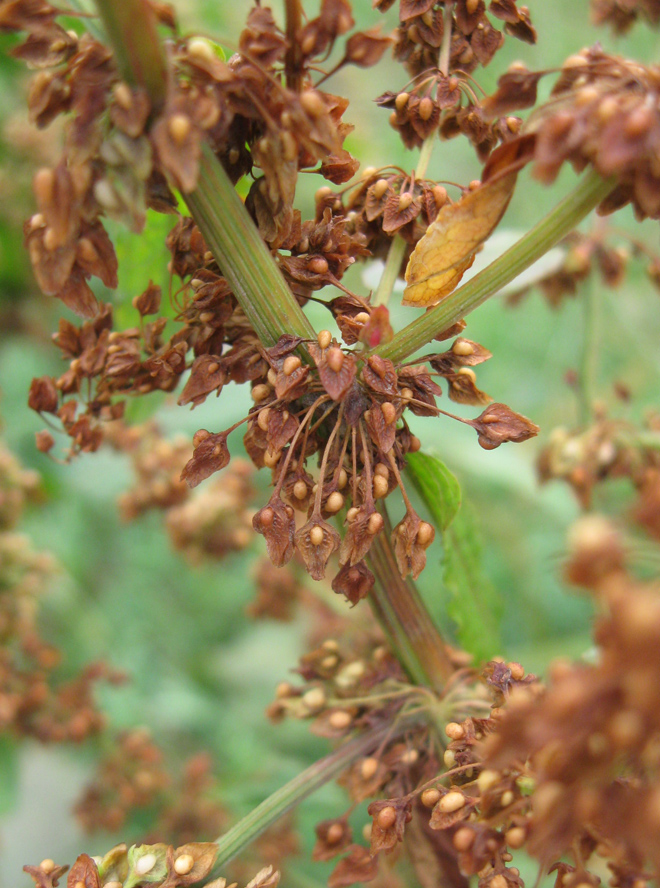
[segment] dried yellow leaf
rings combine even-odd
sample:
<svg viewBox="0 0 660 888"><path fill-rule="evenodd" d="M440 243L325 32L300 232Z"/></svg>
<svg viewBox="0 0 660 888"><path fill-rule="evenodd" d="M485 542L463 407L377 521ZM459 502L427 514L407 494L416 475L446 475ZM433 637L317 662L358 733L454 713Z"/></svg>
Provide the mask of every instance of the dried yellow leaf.
<svg viewBox="0 0 660 888"><path fill-rule="evenodd" d="M465 272L473 263L477 250L497 226L507 207L515 185L517 171L513 171L490 179L476 188L465 193L459 201L444 206L417 245L410 258L406 271L405 278L408 285L404 291L403 304L424 307L436 304L454 290Z"/></svg>

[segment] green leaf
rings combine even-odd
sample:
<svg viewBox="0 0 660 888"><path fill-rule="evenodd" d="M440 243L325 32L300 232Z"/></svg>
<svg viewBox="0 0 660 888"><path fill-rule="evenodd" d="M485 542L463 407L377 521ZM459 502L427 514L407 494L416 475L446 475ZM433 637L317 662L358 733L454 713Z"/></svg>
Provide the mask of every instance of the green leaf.
<svg viewBox="0 0 660 888"><path fill-rule="evenodd" d="M416 489L431 513L434 522L437 528L444 532L450 525L454 519L461 505L461 490L457 479L441 460L431 454L418 452L413 454L409 454L407 458L407 469Z"/></svg>
<svg viewBox="0 0 660 888"><path fill-rule="evenodd" d="M14 738L5 735L0 737L0 816L9 813L14 807L18 798L18 779L19 775L18 744Z"/></svg>
<svg viewBox="0 0 660 888"><path fill-rule="evenodd" d="M495 589L483 569L482 560L482 548L476 516L470 507L464 503L460 513L444 536L444 581L451 595L451 601L448 608L450 615L457 624L457 638L461 645L479 661L490 659L501 651L500 623L502 604Z"/></svg>

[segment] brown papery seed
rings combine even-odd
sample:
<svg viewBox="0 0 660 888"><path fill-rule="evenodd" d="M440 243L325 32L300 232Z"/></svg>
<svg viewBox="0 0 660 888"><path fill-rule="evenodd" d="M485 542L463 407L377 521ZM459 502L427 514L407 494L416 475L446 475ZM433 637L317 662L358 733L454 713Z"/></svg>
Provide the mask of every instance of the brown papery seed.
<svg viewBox="0 0 660 888"><path fill-rule="evenodd" d="M387 496L389 489L389 484L387 479L380 475L376 475L373 480L373 494L376 499L380 499Z"/></svg>
<svg viewBox="0 0 660 888"><path fill-rule="evenodd" d="M396 419L396 409L392 403L388 401L386 401L381 404L381 408L386 424L391 425Z"/></svg>
<svg viewBox="0 0 660 888"><path fill-rule="evenodd" d="M183 854L176 858L174 862L174 869L177 874L182 875L187 875L193 869L194 863L194 859L192 855L188 854Z"/></svg>
<svg viewBox="0 0 660 888"><path fill-rule="evenodd" d="M332 340L332 334L327 330L321 330L317 335L317 340L319 345L321 349L326 349L330 344Z"/></svg>
<svg viewBox="0 0 660 888"><path fill-rule="evenodd" d="M427 522L421 522L418 529L416 539L420 546L427 547L433 541L435 534L434 528Z"/></svg>
<svg viewBox="0 0 660 888"><path fill-rule="evenodd" d="M465 804L465 798L461 792L455 791L450 791L439 800L438 807L444 813L452 813L462 808Z"/></svg>
<svg viewBox="0 0 660 888"><path fill-rule="evenodd" d="M433 113L434 107L434 102L430 97L426 96L421 99L418 110L420 118L425 121L429 120Z"/></svg>
<svg viewBox="0 0 660 888"><path fill-rule="evenodd" d="M344 356L340 348L336 347L328 349L326 357L327 364L333 372L338 373L342 368L344 361Z"/></svg>
<svg viewBox="0 0 660 888"><path fill-rule="evenodd" d="M326 836L326 842L331 845L337 844L342 838L344 834L344 827L339 823L333 823L328 829Z"/></svg>
<svg viewBox="0 0 660 888"><path fill-rule="evenodd" d="M48 858L42 860L38 867L45 873L50 874L54 870L56 865L52 859Z"/></svg>
<svg viewBox="0 0 660 888"><path fill-rule="evenodd" d="M356 518L360 510L356 507L351 507L348 511L346 517L346 521L351 524Z"/></svg>
<svg viewBox="0 0 660 888"><path fill-rule="evenodd" d="M393 826L396 821L396 809L392 806L386 806L380 810L376 818L377 823L380 828L386 830Z"/></svg>
<svg viewBox="0 0 660 888"><path fill-rule="evenodd" d="M268 422L271 410L271 408L267 407L259 411L257 418L257 424L260 429L265 432L268 430Z"/></svg>
<svg viewBox="0 0 660 888"><path fill-rule="evenodd" d="M413 453L418 452L421 448L421 440L417 437L411 434L409 448L409 452Z"/></svg>
<svg viewBox="0 0 660 888"><path fill-rule="evenodd" d="M178 113L173 115L168 122L168 129L172 138L176 143L181 144L186 140L191 130L191 123L189 118L183 114Z"/></svg>
<svg viewBox="0 0 660 888"><path fill-rule="evenodd" d="M322 527L319 525L314 525L310 531L310 541L312 545L317 546L322 545L324 538L324 533Z"/></svg>
<svg viewBox="0 0 660 888"><path fill-rule="evenodd" d="M403 211L407 209L412 204L413 200L413 195L409 192L404 192L399 196L398 207L399 211Z"/></svg>
<svg viewBox="0 0 660 888"><path fill-rule="evenodd" d="M380 476L384 477L385 479L389 480L389 467L381 462L376 465L374 469L374 474Z"/></svg>
<svg viewBox="0 0 660 888"><path fill-rule="evenodd" d="M343 489L346 485L348 481L348 476L346 470L342 468L339 473L337 481L337 485L339 489Z"/></svg>
<svg viewBox="0 0 660 888"><path fill-rule="evenodd" d="M374 184L373 189L373 193L376 198L379 199L384 195L388 188L388 182L385 178L381 178ZM396 114L395 117L396 120Z"/></svg>
<svg viewBox="0 0 660 888"><path fill-rule="evenodd" d="M303 500L307 495L307 486L303 480L299 480L294 483L293 489L293 493L295 498L299 500Z"/></svg>
<svg viewBox="0 0 660 888"><path fill-rule="evenodd" d="M475 836L474 831L467 827L462 827L453 835L453 845L457 851L468 851L474 842Z"/></svg>
<svg viewBox="0 0 660 888"><path fill-rule="evenodd" d="M326 510L333 513L337 512L344 506L344 497L338 491L334 491L328 498L325 505Z"/></svg>
<svg viewBox="0 0 660 888"><path fill-rule="evenodd" d="M451 722L446 725L445 729L445 733L453 740L459 740L463 739L465 735L465 730L461 724L453 722Z"/></svg>
<svg viewBox="0 0 660 888"><path fill-rule="evenodd" d="M367 529L368 533L374 535L380 532L383 528L384 524L384 520L382 516L378 513L374 512L369 518L367 525Z"/></svg>
<svg viewBox="0 0 660 888"><path fill-rule="evenodd" d="M434 788L428 788L422 792L421 796L421 800L423 805L428 808L432 808L436 804L439 799L441 794L438 789Z"/></svg>
<svg viewBox="0 0 660 888"><path fill-rule="evenodd" d="M301 365L301 360L298 356L289 355L284 361L282 367L282 371L287 377L292 375Z"/></svg>

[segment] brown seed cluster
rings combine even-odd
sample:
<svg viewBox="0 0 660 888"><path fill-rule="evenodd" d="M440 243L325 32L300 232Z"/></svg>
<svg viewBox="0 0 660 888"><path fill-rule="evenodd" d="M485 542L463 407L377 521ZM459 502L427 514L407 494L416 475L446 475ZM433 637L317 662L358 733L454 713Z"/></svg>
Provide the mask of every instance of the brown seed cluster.
<svg viewBox="0 0 660 888"><path fill-rule="evenodd" d="M0 450L0 730L17 737L31 737L43 742L80 742L102 730L105 721L94 700L94 691L98 681L121 682L124 677L101 662L88 665L79 674L66 679L59 674L62 658L61 652L44 638L39 613L39 599L57 572L55 561L49 553L35 551L28 537L15 530L25 504L37 494L39 479L35 473L24 470L10 451L2 444Z"/></svg>
<svg viewBox="0 0 660 888"><path fill-rule="evenodd" d="M81 854L70 869L66 866L57 866L52 859L44 859L39 866L25 866L24 870L29 874L38 888L57 888L59 880L68 869L67 885L71 888L78 884L98 888L149 883L158 888L184 888L202 882L209 876L218 852L218 846L211 842L190 842L176 846L160 843L135 845L129 848L124 844L117 845L102 857L91 857L86 854ZM270 866L261 870L249 883L250 888L276 888L279 881L279 873ZM227 879L221 878L205 883L216 888L224 888Z"/></svg>
<svg viewBox="0 0 660 888"><path fill-rule="evenodd" d="M654 440L660 429L660 421L657 415L647 417L648 428L642 429L627 421L611 418L599 407L593 422L586 428L570 430L559 426L551 434L549 441L540 453L537 467L541 481L562 480L569 484L584 509L590 508L595 489L609 480L627 478L640 498L647 503L648 526L653 527L651 502L660 463Z"/></svg>
<svg viewBox="0 0 660 888"><path fill-rule="evenodd" d="M660 130L659 69L605 53L598 45L570 57L565 61L548 102L537 109L526 122L520 140L521 151L533 165L533 174L545 184L553 183L563 163L568 162L579 172L590 164L604 178L612 177L617 185L599 207L600 213L609 213L631 202L638 218L657 218L660 213L660 180L656 166L654 149ZM536 85L544 72L531 72L517 65L499 80L498 92L482 101L482 108L493 116L510 108L530 106L535 98Z"/></svg>
<svg viewBox="0 0 660 888"><path fill-rule="evenodd" d="M113 737L111 747L98 761L95 774L76 804L74 814L86 833L95 833L100 831L136 833L135 816L142 817L139 839L143 842L166 840L179 845L199 839L211 839L220 834L227 822L227 813L217 800L217 784L211 772L211 758L203 753L195 755L184 764L181 775L174 780L165 762L164 753L144 728L120 733ZM148 830L145 836L144 815L154 810Z"/></svg>
<svg viewBox="0 0 660 888"><path fill-rule="evenodd" d="M456 70L471 74L478 66L487 66L504 43L504 34L498 29L503 26L504 32L528 43L536 43L536 35L526 6L517 6L517 0L491 0L487 7L485 0L451 0L450 73ZM399 0L399 26L396 33L394 52L395 58L403 63L413 78L436 67L446 28L445 8L448 3L435 0ZM384 12L393 5L394 0L375 0L374 7Z"/></svg>
<svg viewBox="0 0 660 888"><path fill-rule="evenodd" d="M330 557L337 551L340 567L332 587L354 603L367 594L374 580L364 561L375 539L387 526L376 505L398 487L405 502L406 514L390 533L401 575L418 576L425 564L425 551L434 539L434 529L417 515L406 493L401 476L407 454L420 448L418 439L410 433L404 411L423 416L438 416L435 398L443 392L433 376L446 379L450 399L461 403L484 404L491 399L476 387L473 367L491 356L482 346L463 338L456 339L448 351L425 356L432 370L419 363L396 368L389 360L347 351L326 331L320 331L317 341L306 344L313 366L303 362L298 353L302 340L287 335L275 346L257 353L269 368L262 380L253 379L252 397L255 404L248 416L244 444L255 465L272 469L274 490L267 504L253 518L253 528L264 536L271 561L277 566L285 565L297 551L313 579L323 578ZM502 404L493 404L474 420L462 420L475 427L480 444L488 450L506 441L522 441L538 433L537 427ZM193 487L227 465L230 458L226 441L229 430L220 433L196 432L194 453L181 475ZM329 520L345 509L346 530L343 541ZM318 461L318 474L312 475L307 465L312 456ZM295 512L306 514L306 522L297 527ZM364 310L365 325L370 315Z"/></svg>
<svg viewBox="0 0 660 888"><path fill-rule="evenodd" d="M657 27L660 22L660 3L656 0L591 0L591 15L595 25L608 24L618 34L625 34L637 20L641 19L651 26Z"/></svg>
<svg viewBox="0 0 660 888"><path fill-rule="evenodd" d="M645 881L660 871L657 837L659 811L658 756L657 655L660 632L660 612L656 584L637 581L626 571L624 546L618 531L605 519L593 514L581 520L572 531L567 579L589 590L601 606L595 634L599 650L595 663L572 665L560 660L553 666L548 691L531 699L525 690L512 695L498 730L488 741L488 766L501 767L529 759L535 781L527 849L547 860L574 848L574 865L564 871L571 874L562 884L595 883L586 868L592 855L606 859L614 874L614 885L632 884L634 879Z"/></svg>
<svg viewBox="0 0 660 888"><path fill-rule="evenodd" d="M113 448L130 456L135 476L135 484L118 497L120 512L125 521L133 521L148 510L155 509L164 512L165 526L173 547L195 565L208 558L221 559L230 553L243 550L252 540L250 502L255 494L251 484L253 471L248 461L236 459L224 476L193 494L180 475L191 455L190 441L184 437L166 438L155 423L128 427L120 421L106 426L105 437Z"/></svg>
<svg viewBox="0 0 660 888"><path fill-rule="evenodd" d="M366 648L360 660L346 658L342 647L331 639L302 658L299 671L307 683L301 688L282 683L268 712L277 720L285 714L313 720L312 731L333 738L385 721L392 726L392 737L369 755L356 761L342 778L354 804L378 797L367 806L373 822L363 831L370 848L357 843L346 814L318 823L313 858L326 861L341 855L328 884L340 886L376 879L380 855L392 852L403 843L420 874L429 866L429 859L456 883L478 873L481 884L502 888L523 885L517 868L510 866L512 853L526 843L531 815L529 770L518 765L500 770L484 770L483 749L488 737L497 734L499 723L511 700L524 689L534 699L542 690L534 675L527 675L519 663L498 660L488 663L480 676L468 668L457 671L451 690L431 704L427 691L422 694L391 667L396 663L382 646ZM446 724L444 741L439 748L432 729L420 722L399 732L397 725L410 712L429 704L455 716ZM419 855L420 842L428 850Z"/></svg>

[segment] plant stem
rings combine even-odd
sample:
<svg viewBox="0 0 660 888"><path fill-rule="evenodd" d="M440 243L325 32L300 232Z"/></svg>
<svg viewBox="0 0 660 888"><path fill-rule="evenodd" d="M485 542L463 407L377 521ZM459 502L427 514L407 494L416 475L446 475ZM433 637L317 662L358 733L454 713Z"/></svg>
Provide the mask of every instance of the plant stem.
<svg viewBox="0 0 660 888"><path fill-rule="evenodd" d="M432 620L414 583L403 579L400 574L391 544L389 522L386 518L386 528L373 542L368 560L376 578L376 583L370 594L370 603L393 648L412 680L438 691L442 690L453 669L446 653L444 640Z"/></svg>
<svg viewBox="0 0 660 888"><path fill-rule="evenodd" d="M249 320L261 342L266 346L273 345L283 333L290 333L307 338L314 338L315 334L313 328L293 296L225 171L208 146L203 145L198 184L195 190L186 196L186 201L211 251L214 255L236 298Z"/></svg>
<svg viewBox="0 0 660 888"><path fill-rule="evenodd" d="M108 38L113 48L120 74L129 84L143 87L147 93L152 104L152 111L157 112L165 102L167 87L167 69L164 51L157 32L155 15L145 0L95 0Z"/></svg>
<svg viewBox="0 0 660 888"><path fill-rule="evenodd" d="M241 307L264 346L272 346L285 332L312 339L315 335L314 330L289 288L223 167L208 146L203 145L197 189L184 196L192 214ZM115 51L122 76L130 82L142 84L156 107L162 104L166 93L167 77L164 54L157 34L153 10L142 0L95 0L106 30Z"/></svg>
<svg viewBox="0 0 660 888"><path fill-rule="evenodd" d="M481 272L395 335L390 342L376 348L374 353L398 363L409 357L439 334L450 327L493 295L542 256L578 225L580 221L604 199L614 186L614 179L604 180L592 169L585 173L574 190L555 207L550 213L508 250Z"/></svg>
<svg viewBox="0 0 660 888"><path fill-rule="evenodd" d="M285 0L286 26L286 35L288 43L285 58L285 66L286 84L288 88L299 92L301 87L301 77L299 69L299 58L301 50L297 39L302 20L302 13L301 0Z"/></svg>
<svg viewBox="0 0 660 888"><path fill-rule="evenodd" d="M410 724L410 720L402 719L399 727L388 724L378 726L345 743L334 752L317 761L267 798L217 840L219 850L214 867L214 873L234 857L285 813L344 770L356 760L376 750L383 740L398 733Z"/></svg>
<svg viewBox="0 0 660 888"><path fill-rule="evenodd" d="M598 346L600 331L600 295L597 289L597 281L593 275L585 288L583 301L584 317L584 324L581 363L578 380L579 388L580 425L586 428L590 424L592 417L597 371Z"/></svg>

